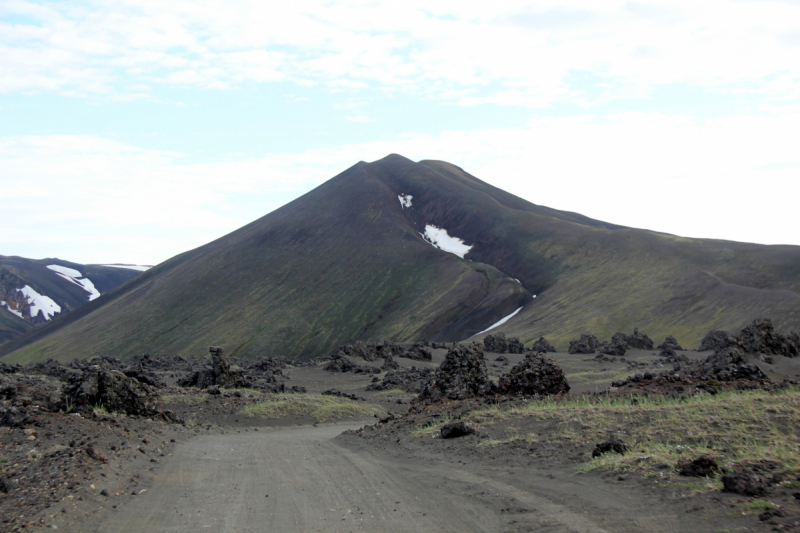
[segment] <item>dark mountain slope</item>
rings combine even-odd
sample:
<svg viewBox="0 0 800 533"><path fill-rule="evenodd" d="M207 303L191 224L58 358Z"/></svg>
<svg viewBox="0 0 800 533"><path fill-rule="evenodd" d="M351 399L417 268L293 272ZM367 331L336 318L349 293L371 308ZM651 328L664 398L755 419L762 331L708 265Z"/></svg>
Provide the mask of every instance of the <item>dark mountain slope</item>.
<svg viewBox="0 0 800 533"><path fill-rule="evenodd" d="M587 330L603 336L638 326L655 338L674 333L683 344L696 344L709 328L734 329L759 316L771 316L779 329L795 329L800 310L800 246L769 246L684 238L609 224L579 215L532 204L489 185L453 165L438 161L414 162L394 154L374 163L359 163L286 206L214 242L171 259L90 304L0 347L13 360L103 355L126 357L145 351L200 355L216 343L239 356L273 353L295 356L315 355L356 337L366 340L463 340L523 306L523 310L502 328L526 341L544 334L564 348L568 340ZM428 226L439 228L473 246L464 259L436 248L422 237ZM409 196L411 205L402 205L399 196Z"/></svg>
<svg viewBox="0 0 800 533"><path fill-rule="evenodd" d="M5 342L37 326L45 323L54 317L78 308L90 301L139 274L136 270L95 265L83 265L55 258L36 260L12 256L0 256L0 308L3 312L0 324L0 342Z"/></svg>
<svg viewBox="0 0 800 533"><path fill-rule="evenodd" d="M0 344L1 344L21 335L34 327L30 322L18 317L9 311L4 307L0 307Z"/></svg>

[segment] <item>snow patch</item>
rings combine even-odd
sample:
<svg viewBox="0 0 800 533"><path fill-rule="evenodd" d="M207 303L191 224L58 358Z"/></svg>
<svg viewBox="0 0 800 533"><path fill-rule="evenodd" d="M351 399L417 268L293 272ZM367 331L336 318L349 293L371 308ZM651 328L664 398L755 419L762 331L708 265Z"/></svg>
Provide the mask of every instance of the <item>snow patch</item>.
<svg viewBox="0 0 800 533"><path fill-rule="evenodd" d="M151 266L140 265L124 264L105 264L100 266L115 268L122 268L136 270L141 271L145 271L151 268Z"/></svg>
<svg viewBox="0 0 800 533"><path fill-rule="evenodd" d="M521 311L522 307L521 307L509 315L503 318L488 328L480 332L473 335L473 337L479 335L495 328L505 323Z"/></svg>
<svg viewBox="0 0 800 533"><path fill-rule="evenodd" d="M465 244L462 239L450 236L446 230L432 225L426 225L424 235L421 234L427 241L435 247L447 252L452 253L462 258L470 251L472 247Z"/></svg>
<svg viewBox="0 0 800 533"><path fill-rule="evenodd" d="M101 294L95 287L92 281L87 278L82 279L82 273L76 270L58 265L48 265L47 268L55 272L61 277L79 286L89 294L88 301L92 301L99 297Z"/></svg>
<svg viewBox="0 0 800 533"><path fill-rule="evenodd" d="M413 196L411 195L398 195L398 198L400 202L402 208L404 208L408 207L408 208L412 207L412 200Z"/></svg>
<svg viewBox="0 0 800 533"><path fill-rule="evenodd" d="M3 304L6 309L12 313L20 318L23 318L22 314L19 310L12 309L8 303L3 301L4 302L0 302L0 304Z"/></svg>
<svg viewBox="0 0 800 533"><path fill-rule="evenodd" d="M48 265L47 268L55 272L62 274L71 278L79 278L83 277L81 273L77 270L66 267L59 265Z"/></svg>
<svg viewBox="0 0 800 533"><path fill-rule="evenodd" d="M49 320L56 314L61 312L61 307L50 298L37 292L32 288L27 285L21 289L16 289L20 292L27 298L30 306L29 312L31 318L36 317L41 310L46 320Z"/></svg>

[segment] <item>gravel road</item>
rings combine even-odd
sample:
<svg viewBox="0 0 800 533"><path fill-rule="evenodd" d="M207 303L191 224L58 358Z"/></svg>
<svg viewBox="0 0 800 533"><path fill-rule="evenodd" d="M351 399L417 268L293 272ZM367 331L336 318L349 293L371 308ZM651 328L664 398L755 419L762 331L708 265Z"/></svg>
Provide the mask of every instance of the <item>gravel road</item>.
<svg viewBox="0 0 800 533"><path fill-rule="evenodd" d="M523 483L510 482L490 469L456 466L432 459L412 461L376 450L356 450L330 439L355 425L351 423L200 436L178 445L145 494L124 497L128 502L88 519L82 531L140 532L145 531L174 532L316 531L325 532L369 531L394 532L431 531L555 531L588 532L613 531L686 531L675 515L634 492L613 494L595 481L577 476L562 480L527 472Z"/></svg>

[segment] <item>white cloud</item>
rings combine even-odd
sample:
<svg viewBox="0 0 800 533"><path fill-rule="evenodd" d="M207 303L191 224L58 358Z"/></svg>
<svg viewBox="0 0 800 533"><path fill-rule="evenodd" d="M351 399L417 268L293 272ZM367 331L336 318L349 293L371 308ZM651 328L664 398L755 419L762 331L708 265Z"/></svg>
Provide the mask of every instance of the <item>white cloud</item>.
<svg viewBox="0 0 800 533"><path fill-rule="evenodd" d="M535 203L576 212L610 222L688 236L778 244L800 244L796 228L797 173L800 163L795 144L800 135L800 109L704 122L682 115L626 113L604 118L588 116L534 120L526 127L402 135L393 140L354 144L248 159L202 164L183 164L179 154L138 148L94 136L33 136L0 138L0 167L3 171L4 210L0 230L4 237L4 253L35 257L56 256L80 262L120 262L154 264L234 230L302 194L361 160L371 161L396 152L415 160L440 159L452 162L481 179Z"/></svg>
<svg viewBox="0 0 800 533"><path fill-rule="evenodd" d="M405 1L401 2L349 0L334 3L317 0L278 3L274 2L205 0L89 2L78 7L69 2L38 3L27 0L13 0L0 6L0 92L36 89L84 94L118 92L131 78L149 85L157 83L205 88L234 88L245 82L265 83L290 80L302 85L321 83L332 90L378 88L432 94L444 99L465 90L455 101L464 104L490 102L542 107L560 101L574 101L587 86L604 89L596 82L569 80L573 72L592 72L611 80L602 97L584 97L584 103L647 94L652 88L665 83L682 83L709 89L751 92L767 98L800 98L800 62L796 61L800 7L797 3L723 0L634 3L621 0L571 2L569 10L559 1L482 3ZM39 24L3 22L3 15L25 15Z"/></svg>

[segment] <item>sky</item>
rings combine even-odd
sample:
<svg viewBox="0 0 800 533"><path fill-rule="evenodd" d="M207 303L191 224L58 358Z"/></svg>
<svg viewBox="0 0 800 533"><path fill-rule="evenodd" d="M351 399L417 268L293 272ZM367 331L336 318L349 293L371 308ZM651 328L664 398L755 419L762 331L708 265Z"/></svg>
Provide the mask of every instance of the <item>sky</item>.
<svg viewBox="0 0 800 533"><path fill-rule="evenodd" d="M80 263L155 264L224 235L280 207L356 163L399 153L413 160L438 159L452 162L479 178L537 204L575 212L613 223L687 236L773 244L800 244L797 206L800 177L800 0L672 0L668 2L583 1L565 2L363 1L101 0L69 1L1 0L0 13L0 254L34 258L57 257Z"/></svg>

